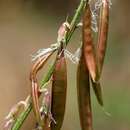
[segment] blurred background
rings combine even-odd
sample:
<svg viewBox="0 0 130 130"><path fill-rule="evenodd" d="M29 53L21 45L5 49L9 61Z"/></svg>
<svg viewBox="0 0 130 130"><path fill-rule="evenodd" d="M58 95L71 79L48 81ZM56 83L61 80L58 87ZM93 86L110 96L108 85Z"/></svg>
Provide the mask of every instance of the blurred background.
<svg viewBox="0 0 130 130"><path fill-rule="evenodd" d="M48 47L48 46L56 41L58 27L62 24L68 14L71 15L73 14L80 0L50 0L52 1L44 0L0 0L0 129L2 129L3 120L8 113L11 107L19 101L25 99L30 91L29 74L31 66L31 55L39 49ZM109 112L112 116L108 117L98 104L92 90L93 121L94 130L130 130L130 57L130 35L129 37L130 31L129 27L130 19L129 11L130 1L128 0L123 1L121 0L113 0L112 2L113 4L110 10L110 23L108 43L107 53L103 70L101 83L103 88L103 93L105 105L105 111ZM68 78L69 80L68 85L67 106L64 123L62 129L63 130L80 130L79 116L78 111L77 103L76 86L76 68L77 66L68 60ZM68 47L68 51L69 50L73 53L80 44L81 35L79 38L79 32L74 34L74 35ZM21 130L31 130L34 126L33 115L27 119Z"/></svg>

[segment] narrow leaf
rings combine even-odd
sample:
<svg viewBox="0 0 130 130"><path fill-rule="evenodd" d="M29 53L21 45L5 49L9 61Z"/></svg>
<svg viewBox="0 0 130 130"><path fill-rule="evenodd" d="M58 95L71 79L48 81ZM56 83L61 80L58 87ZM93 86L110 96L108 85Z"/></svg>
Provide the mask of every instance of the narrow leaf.
<svg viewBox="0 0 130 130"><path fill-rule="evenodd" d="M78 100L79 109L80 117L80 121L82 129L83 130L92 130L92 115L91 106L90 91L89 75L89 74L88 70L86 66L84 54L82 54L79 62L77 74L77 84Z"/></svg>

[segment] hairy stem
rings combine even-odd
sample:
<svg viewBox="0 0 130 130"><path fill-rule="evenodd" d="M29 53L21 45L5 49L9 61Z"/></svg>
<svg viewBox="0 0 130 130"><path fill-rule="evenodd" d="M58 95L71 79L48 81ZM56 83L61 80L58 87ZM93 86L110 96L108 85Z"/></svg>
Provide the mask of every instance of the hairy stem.
<svg viewBox="0 0 130 130"><path fill-rule="evenodd" d="M78 24L80 17L85 5L88 1L89 0L81 0L77 9L74 15L70 24L70 31L65 35L66 43L65 43L67 46L75 30L77 24ZM19 116L16 120L11 130L19 130L27 117L31 111L32 109L32 103L31 96L29 96L29 102L27 107ZM45 83L48 82L51 77L52 74L54 69L54 63L50 68L46 76L41 82L41 87L44 86Z"/></svg>

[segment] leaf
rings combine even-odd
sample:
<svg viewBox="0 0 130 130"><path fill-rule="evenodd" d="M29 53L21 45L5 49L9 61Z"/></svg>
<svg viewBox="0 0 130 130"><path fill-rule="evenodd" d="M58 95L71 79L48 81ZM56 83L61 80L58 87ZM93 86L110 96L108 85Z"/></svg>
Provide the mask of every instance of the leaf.
<svg viewBox="0 0 130 130"><path fill-rule="evenodd" d="M98 81L99 76L98 75L97 60L96 62L95 49L93 43L92 33L91 24L91 13L89 5L87 5L84 11L83 18L83 30L82 28L83 32L82 31L83 35L83 49L86 63L90 74L92 79L94 82Z"/></svg>
<svg viewBox="0 0 130 130"><path fill-rule="evenodd" d="M78 95L77 93L78 97L79 112L80 114L80 121L82 129L83 130L92 130L92 116L91 105L90 90L89 76L89 72L86 66L84 54L82 53L79 63L78 67L77 76L77 89Z"/></svg>
<svg viewBox="0 0 130 130"><path fill-rule="evenodd" d="M61 127L63 122L65 112L66 98L67 82L67 72L66 61L64 55L64 51L62 50L57 56L55 67L53 74L52 92L52 102L51 109L52 115L56 122L56 124L52 123L51 126L51 130L60 130Z"/></svg>
<svg viewBox="0 0 130 130"><path fill-rule="evenodd" d="M102 0L102 6L100 12L100 16L99 20L100 20L99 24L99 28L98 37L97 49L96 52L97 50L97 55L100 73L101 74L102 69L105 56L107 44L108 29L109 19L109 4L108 0Z"/></svg>

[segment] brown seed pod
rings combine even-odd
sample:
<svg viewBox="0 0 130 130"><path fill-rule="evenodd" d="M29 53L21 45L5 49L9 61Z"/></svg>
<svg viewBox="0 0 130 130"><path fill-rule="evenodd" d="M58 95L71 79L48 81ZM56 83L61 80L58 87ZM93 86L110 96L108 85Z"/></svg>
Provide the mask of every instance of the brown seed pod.
<svg viewBox="0 0 130 130"><path fill-rule="evenodd" d="M42 126L43 126L44 123L43 122L41 118L41 116L39 104L39 98L38 100L39 94L39 88L37 80L37 77L36 77L39 70L43 67L46 62L50 57L53 53L52 51L51 53L49 53L39 59L36 62L33 66L30 74L31 85L31 89L32 101L34 113L36 117L36 119L39 125Z"/></svg>
<svg viewBox="0 0 130 130"><path fill-rule="evenodd" d="M97 56L99 68L100 75L102 70L105 54L106 52L107 40L108 32L109 16L109 4L108 0L102 0L102 5L100 10L99 27L98 37L97 50Z"/></svg>
<svg viewBox="0 0 130 130"><path fill-rule="evenodd" d="M44 126L43 125L41 117L40 109L39 105L38 94L39 90L38 87L38 83L37 82L33 82L32 80L32 86L31 84L32 90L31 92L32 98L33 109L36 119L36 120L40 126Z"/></svg>
<svg viewBox="0 0 130 130"><path fill-rule="evenodd" d="M103 101L101 91L101 87L99 81L99 77L100 79L99 75L97 63L97 59L95 58L97 58L95 54L95 49L93 43L92 33L91 24L91 13L89 5L87 5L84 12L83 19L83 48L85 59L87 66L88 69L92 80L92 86L94 90L95 94L100 105L103 105Z"/></svg>
<svg viewBox="0 0 130 130"><path fill-rule="evenodd" d="M84 54L82 54L79 62L77 74L77 89L78 95L77 93L78 97L79 112L80 116L80 122L82 129L83 130L92 130L92 115L91 106L90 91L89 75L89 74L88 70L86 66Z"/></svg>
<svg viewBox="0 0 130 130"><path fill-rule="evenodd" d="M85 60L88 67L89 72L93 81L96 82L98 79L98 71L96 59L95 53L95 49L93 43L92 33L91 24L91 13L90 8L88 3L87 6L85 8L83 16L83 44Z"/></svg>
<svg viewBox="0 0 130 130"><path fill-rule="evenodd" d="M51 130L60 130L61 127L63 122L65 110L66 98L67 82L67 72L66 61L64 56L64 52L62 49L59 54L58 53L55 65L55 68L53 74L52 91L52 102L51 109L52 115L56 122L56 124L52 123L51 124Z"/></svg>
<svg viewBox="0 0 130 130"><path fill-rule="evenodd" d="M103 102L102 91L100 82L96 82L96 83L92 81L94 80L91 80L92 86L97 99L98 103L102 106L103 106Z"/></svg>
<svg viewBox="0 0 130 130"><path fill-rule="evenodd" d="M40 69L42 69L42 68L50 57L53 53L54 52L49 52L51 53L47 53L47 54L43 56L38 58L38 59L34 64L31 71L30 75L30 79L31 81L34 80L35 82L36 76L37 74Z"/></svg>

